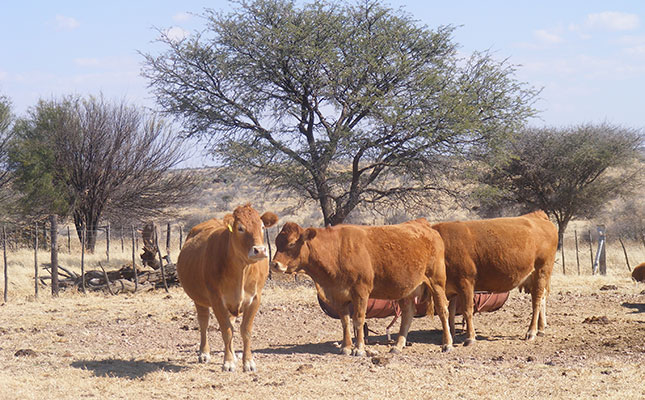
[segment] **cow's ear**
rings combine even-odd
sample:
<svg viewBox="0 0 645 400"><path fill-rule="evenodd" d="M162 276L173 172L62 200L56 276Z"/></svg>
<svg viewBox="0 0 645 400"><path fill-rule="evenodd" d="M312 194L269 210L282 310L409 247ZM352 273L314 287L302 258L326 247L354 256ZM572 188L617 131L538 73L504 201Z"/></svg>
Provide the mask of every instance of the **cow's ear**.
<svg viewBox="0 0 645 400"><path fill-rule="evenodd" d="M276 224L279 218L277 215L271 212L266 212L261 216L261 220L263 221L265 227L267 228L272 226Z"/></svg>
<svg viewBox="0 0 645 400"><path fill-rule="evenodd" d="M231 230L234 223L234 218L233 214L226 214L223 218L223 222L225 226L226 226Z"/></svg>
<svg viewBox="0 0 645 400"><path fill-rule="evenodd" d="M312 240L316 235L316 230L313 228L308 228L304 231L303 235L303 239L306 241Z"/></svg>

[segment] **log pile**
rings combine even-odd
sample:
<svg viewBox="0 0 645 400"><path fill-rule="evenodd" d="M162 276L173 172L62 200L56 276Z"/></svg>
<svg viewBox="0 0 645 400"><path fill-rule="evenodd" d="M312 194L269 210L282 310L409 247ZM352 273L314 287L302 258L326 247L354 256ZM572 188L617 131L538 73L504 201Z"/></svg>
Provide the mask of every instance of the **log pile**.
<svg viewBox="0 0 645 400"><path fill-rule="evenodd" d="M91 291L104 291L112 294L125 293L135 293L135 281L134 272L131 264L125 264L119 270L107 271L99 264L102 270L92 270L85 272L85 289ZM161 270L142 270L137 267L138 283L136 287L136 291L147 291L159 288L164 288ZM59 265L59 289L75 288L79 291L82 291L82 276ZM164 264L166 283L168 287L179 285L175 263ZM49 276L40 277L42 283L52 278ZM49 265L44 268L51 273Z"/></svg>

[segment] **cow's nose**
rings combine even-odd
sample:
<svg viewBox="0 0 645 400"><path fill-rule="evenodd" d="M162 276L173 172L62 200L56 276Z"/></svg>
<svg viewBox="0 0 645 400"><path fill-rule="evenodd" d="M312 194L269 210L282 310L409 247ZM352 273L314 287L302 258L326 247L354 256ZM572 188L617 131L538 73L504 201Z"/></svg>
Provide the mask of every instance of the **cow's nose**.
<svg viewBox="0 0 645 400"><path fill-rule="evenodd" d="M273 271L284 273L286 272L286 266L285 266L279 262L275 261L273 261L270 266Z"/></svg>
<svg viewBox="0 0 645 400"><path fill-rule="evenodd" d="M263 245L261 246L253 246L252 251L251 249L251 254L254 258L263 257L267 257L266 248L267 247Z"/></svg>

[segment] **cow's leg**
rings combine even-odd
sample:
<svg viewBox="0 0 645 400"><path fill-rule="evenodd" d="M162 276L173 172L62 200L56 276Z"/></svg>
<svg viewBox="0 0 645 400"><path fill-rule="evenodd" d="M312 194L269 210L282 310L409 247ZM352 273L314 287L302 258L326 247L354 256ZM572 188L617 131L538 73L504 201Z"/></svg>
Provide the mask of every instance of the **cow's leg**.
<svg viewBox="0 0 645 400"><path fill-rule="evenodd" d="M232 322L234 320L224 305L222 304L220 299L216 299L213 303L212 307L215 315L218 321L224 344L224 361L222 367L222 371L234 371L236 359L233 349L233 326Z"/></svg>
<svg viewBox="0 0 645 400"><path fill-rule="evenodd" d="M365 323L365 318L367 306L368 294L362 295L355 296L352 300L354 308L353 322L356 338L356 345L352 351L352 355L357 356L366 356L363 327Z"/></svg>
<svg viewBox="0 0 645 400"><path fill-rule="evenodd" d="M348 355L352 354L352 339L350 327L351 323L349 309L349 305L342 307L340 314L340 318L342 326L343 332L343 336L341 348L341 354Z"/></svg>
<svg viewBox="0 0 645 400"><path fill-rule="evenodd" d="M209 322L209 316L210 312L208 307L201 306L195 303L197 313L197 317L199 325L200 337L200 344L198 360L201 363L208 363L210 360L210 349L208 341L207 333Z"/></svg>
<svg viewBox="0 0 645 400"><path fill-rule="evenodd" d="M413 295L406 298L399 300L399 303L401 311L401 321L400 328L397 340L395 346L391 348L390 352L395 353L400 353L404 349L406 345L407 337L412 320L415 312L414 295Z"/></svg>
<svg viewBox="0 0 645 400"><path fill-rule="evenodd" d="M538 321L538 330L537 334L538 336L542 336L545 334L545 330L547 326L546 317L546 292L545 292L542 298L539 316Z"/></svg>
<svg viewBox="0 0 645 400"><path fill-rule="evenodd" d="M525 337L526 340L534 340L538 330L538 322L541 321L540 330L543 335L546 325L546 315L545 311L546 305L546 293L548 284L545 270L541 269L535 273L536 278L533 280L533 284L531 292L532 304L532 309L533 313L530 325ZM545 314L541 316L543 308Z"/></svg>
<svg viewBox="0 0 645 400"><path fill-rule="evenodd" d="M458 298L454 297L449 301L449 324L451 336L454 338L456 335L455 323L456 311L457 299ZM435 307L435 311L438 313L438 309L437 311Z"/></svg>
<svg viewBox="0 0 645 400"><path fill-rule="evenodd" d="M243 317L240 329L243 342L243 355L242 359L243 363L243 371L245 372L249 371L253 372L257 371L256 365L253 359L251 348L251 335L254 319L260 304L260 296L259 294L254 297L252 302L245 309L243 313Z"/></svg>
<svg viewBox="0 0 645 400"><path fill-rule="evenodd" d="M453 325L452 328L449 324L449 306L444 287L446 286L440 284L434 280L430 280L430 288L432 293L433 301L435 305L435 310L439 317L442 324L443 333L442 344L442 352L450 351L453 347L453 341L451 331L454 327L454 315L452 321Z"/></svg>
<svg viewBox="0 0 645 400"><path fill-rule="evenodd" d="M464 346L468 346L474 344L476 339L473 321L474 299L474 282L468 279L462 279L460 283L460 291L459 295L464 305L463 315L466 321L467 336L464 342Z"/></svg>

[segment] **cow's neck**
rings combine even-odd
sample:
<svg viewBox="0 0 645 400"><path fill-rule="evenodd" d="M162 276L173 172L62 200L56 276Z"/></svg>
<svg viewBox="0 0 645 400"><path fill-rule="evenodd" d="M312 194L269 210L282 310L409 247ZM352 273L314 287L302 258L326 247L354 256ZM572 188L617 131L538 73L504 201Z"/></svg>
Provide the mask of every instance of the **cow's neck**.
<svg viewBox="0 0 645 400"><path fill-rule="evenodd" d="M333 284L335 276L334 269L318 258L317 253L310 242L306 242L309 247L309 254L307 262L303 265L302 270L308 275L317 283L322 286L330 285Z"/></svg>

